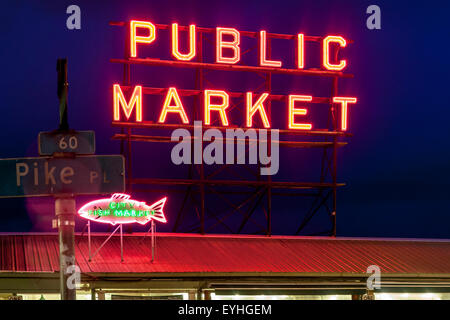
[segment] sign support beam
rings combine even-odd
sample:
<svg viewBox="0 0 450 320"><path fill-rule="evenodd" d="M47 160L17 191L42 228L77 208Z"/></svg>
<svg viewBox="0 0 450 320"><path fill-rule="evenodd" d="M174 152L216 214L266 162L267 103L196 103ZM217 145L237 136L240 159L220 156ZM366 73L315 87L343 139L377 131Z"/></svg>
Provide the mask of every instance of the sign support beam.
<svg viewBox="0 0 450 320"><path fill-rule="evenodd" d="M69 131L68 115L67 98L68 91L67 72L67 59L65 58L63 59L57 59L57 93L59 100L59 112L60 116L59 131Z"/></svg>
<svg viewBox="0 0 450 320"><path fill-rule="evenodd" d="M156 250L155 235L156 227L154 222L152 219L151 224L151 249L152 255L151 262L153 263L155 260Z"/></svg>
<svg viewBox="0 0 450 320"><path fill-rule="evenodd" d="M60 278L60 292L62 300L76 300L76 287L75 283L71 282L69 278L72 273L71 271L75 265L75 257L74 234L76 206L74 197L58 197L55 201L55 211L58 223L59 244Z"/></svg>
<svg viewBox="0 0 450 320"><path fill-rule="evenodd" d="M74 283L70 283L69 274L69 270L73 269L75 265L75 256L74 235L76 206L74 196L68 197L57 197L55 201L55 211L58 223L59 245L60 275L60 290L61 300L76 300L76 287ZM59 101L59 112L60 116L59 131L68 131L69 129L67 106L68 83L67 78L67 58L57 60L57 93Z"/></svg>

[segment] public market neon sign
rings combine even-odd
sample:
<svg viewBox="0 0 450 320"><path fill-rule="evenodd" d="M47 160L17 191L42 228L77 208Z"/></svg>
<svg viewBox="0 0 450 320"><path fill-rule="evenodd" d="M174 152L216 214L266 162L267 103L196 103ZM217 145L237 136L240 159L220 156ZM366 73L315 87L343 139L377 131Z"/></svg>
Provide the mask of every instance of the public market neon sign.
<svg viewBox="0 0 450 320"><path fill-rule="evenodd" d="M108 198L100 199L92 201L86 204L79 209L78 214L82 217L86 219L103 223L109 223L113 225L117 224L134 223L138 223L144 225L153 220L165 223L167 221L163 212L164 205L167 199L166 197L149 206L144 202L134 200L130 199L130 195L117 193Z"/></svg>
<svg viewBox="0 0 450 320"><path fill-rule="evenodd" d="M113 95L114 121L132 120L133 111L135 115L134 121L138 123L143 121L143 88L139 85L133 86L131 95L127 100L120 84L113 84ZM241 32L233 28L216 27L215 36L215 64L228 65L237 65L241 60ZM171 54L174 60L187 63L197 57L196 46L197 26L181 27L174 22L171 26ZM227 110L230 106L230 94L223 90L206 89L201 91L203 104L203 123L211 126L211 117L220 120L221 126L228 127L231 122ZM151 45L157 41L157 29L152 22L132 20L129 24L129 59L143 59L139 54L142 47ZM288 109L287 126L290 130L313 130L313 124L307 121L308 111L307 104L313 101L314 97L310 95L294 93L287 96L286 103ZM245 93L245 125L249 128L254 126L254 120L257 116L264 128L271 128L272 124L265 107L272 96L269 91L257 94L250 91ZM176 87L169 87L167 91L157 122L161 124L166 124L168 120L184 124L191 123L182 100ZM337 47L343 48L347 47L347 42L342 36L328 35L321 40L322 70L339 73L347 67L347 59L331 59ZM283 61L268 56L267 52L268 34L264 29L257 33L258 43L258 65L260 69L268 71L283 67ZM332 96L330 102L337 105L340 111L339 122L339 130L344 131L348 130L348 122L349 106L358 102L356 97ZM305 42L312 38L300 33L295 36L296 46L296 53L295 70L305 69ZM187 31L187 37L188 49L180 50L180 30Z"/></svg>

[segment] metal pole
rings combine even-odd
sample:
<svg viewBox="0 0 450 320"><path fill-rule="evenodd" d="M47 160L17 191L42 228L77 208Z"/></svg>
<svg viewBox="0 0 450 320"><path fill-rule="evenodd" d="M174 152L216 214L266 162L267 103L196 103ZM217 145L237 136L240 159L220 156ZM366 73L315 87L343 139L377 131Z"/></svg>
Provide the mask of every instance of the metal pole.
<svg viewBox="0 0 450 320"><path fill-rule="evenodd" d="M205 186L203 182L200 186L200 195L201 201L200 199L201 204L200 211L200 234L205 234ZM203 62L203 52L202 48L203 36L201 32L199 35L199 41L197 45L198 55L199 62ZM204 74L202 68L198 72L198 89L203 91L204 83ZM200 166L200 179L203 181L205 178L205 169L204 171L203 157ZM197 110L201 110L201 99L202 98L198 97L197 102ZM203 152L203 139L201 139L201 152ZM203 138L203 125L201 133Z"/></svg>
<svg viewBox="0 0 450 320"><path fill-rule="evenodd" d="M332 229L331 236L336 238L336 221L337 199L337 150L338 138L336 134L333 138L333 166L332 170L333 192L332 215L331 220L332 218ZM332 111L334 115L332 119L333 121L334 131L338 131L338 124L337 111L335 105L332 104ZM332 97L337 96L338 86L338 77L334 77L332 87ZM335 59L337 59L339 50L337 49L335 52Z"/></svg>
<svg viewBox="0 0 450 320"><path fill-rule="evenodd" d="M95 288L92 288L91 291L91 300L96 300L96 292Z"/></svg>
<svg viewBox="0 0 450 320"><path fill-rule="evenodd" d="M153 220L151 222L151 247L152 257L151 262L153 263L155 259L155 224Z"/></svg>
<svg viewBox="0 0 450 320"><path fill-rule="evenodd" d="M123 224L120 224L120 241L121 255L121 259L122 263L124 261L123 254Z"/></svg>
<svg viewBox="0 0 450 320"><path fill-rule="evenodd" d="M332 192L333 197L332 198L332 214L331 218L332 222L332 227L331 236L336 238L336 221L337 199L337 154L337 136L333 136L333 152L332 159L333 163L332 168L332 181L333 185ZM333 104L332 107L333 116L332 120L333 120L334 131L338 131L337 120L337 115L336 108ZM337 92L337 80L336 76L333 80L333 96L336 96Z"/></svg>
<svg viewBox="0 0 450 320"><path fill-rule="evenodd" d="M130 80L131 72L130 74L131 65L125 64L124 63L123 84L125 86L129 86L130 84ZM129 51L130 53L129 46L130 41L129 34L130 36L129 28L128 26L125 38L124 51L124 58L127 59L129 58ZM121 139L120 146L120 153L125 156L125 152L124 147L125 141ZM121 133L124 134L124 129L122 126L121 131ZM127 178L127 191L128 189L128 176Z"/></svg>
<svg viewBox="0 0 450 320"><path fill-rule="evenodd" d="M60 102L59 106L60 120L59 126L59 130L64 131L69 130L68 117L67 95L68 93L67 69L67 58L57 59L57 94Z"/></svg>
<svg viewBox="0 0 450 320"><path fill-rule="evenodd" d="M59 243L60 273L60 290L61 300L76 300L76 287L68 279L71 274L68 271L72 270L75 263L74 229L75 225L74 219L76 208L74 197L62 197L60 198L56 198L55 203L55 211L58 223Z"/></svg>
<svg viewBox="0 0 450 320"><path fill-rule="evenodd" d="M203 291L204 295L204 300L211 300L211 292L209 290L205 290Z"/></svg>
<svg viewBox="0 0 450 320"><path fill-rule="evenodd" d="M90 224L90 220L88 220L88 245L89 257L89 261L91 261L91 235L90 230L91 232Z"/></svg>
<svg viewBox="0 0 450 320"><path fill-rule="evenodd" d="M271 183L272 179L271 175L268 175L268 180L269 184L267 188L267 226L266 235L271 236L272 232L271 216L272 210L272 192ZM266 80L266 88L267 92L271 92L271 73L267 73ZM271 131L269 130L267 137L268 152L272 159L271 140ZM270 58L271 56L271 40L269 36L267 38L268 47L267 50ZM268 115L269 119L272 119L271 114L271 102L269 99L268 104Z"/></svg>
<svg viewBox="0 0 450 320"><path fill-rule="evenodd" d="M132 176L132 147L131 142L132 144L131 137L131 128L127 128L127 159L126 157L127 164L127 184L126 189L129 194L131 194L132 190L132 182L131 184Z"/></svg>

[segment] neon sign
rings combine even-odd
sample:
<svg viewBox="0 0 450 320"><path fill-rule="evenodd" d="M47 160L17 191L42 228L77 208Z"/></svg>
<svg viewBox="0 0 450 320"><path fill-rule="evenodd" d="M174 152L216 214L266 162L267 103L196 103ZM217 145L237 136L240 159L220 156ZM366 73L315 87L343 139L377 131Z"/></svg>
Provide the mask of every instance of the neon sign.
<svg viewBox="0 0 450 320"><path fill-rule="evenodd" d="M241 59L241 32L233 28L216 27L215 59L216 63L229 64L237 64ZM129 53L131 58L142 58L142 56L138 56L138 46L149 45L157 40L156 29L155 25L149 21L140 21L132 20L129 25L130 33ZM172 23L171 28L172 55L176 60L183 61L190 61L198 55L195 48L196 42L196 25L191 25L182 29L188 29L189 35L188 34L189 51L186 55L179 52L179 32L180 28L177 23ZM322 39L322 67L327 70L337 71L341 71L347 66L345 60L337 61L340 63L332 62L330 57L331 45L333 43L343 48L346 47L347 42L342 36L328 35ZM268 67L281 68L283 64L281 60L271 60L267 55L267 42L268 36L267 31L261 30L258 35L259 59L259 66L264 67ZM304 63L305 35L300 33L294 37L297 41L296 49L297 53L297 69L304 69ZM138 35L138 33L143 33L147 35Z"/></svg>
<svg viewBox="0 0 450 320"><path fill-rule="evenodd" d="M149 206L144 202L134 200L130 199L130 195L117 193L108 198L100 199L92 201L86 204L79 209L78 214L82 217L86 219L103 223L109 223L113 225L117 224L136 223L144 225L153 220L165 223L167 221L163 212L164 205L167 199L166 197Z"/></svg>
<svg viewBox="0 0 450 320"><path fill-rule="evenodd" d="M176 23L162 27L149 21L130 20L129 25L128 60L146 64L153 59L145 56L145 49L155 44L161 36L158 29L169 29L171 61L164 61L175 65L188 64L203 67L207 64L217 66L242 69L249 68L257 72L276 72L281 69L283 73L302 72L322 72L328 76L342 76L344 69L348 67L348 60L338 57L338 50L347 48L348 41L344 37L337 35L329 35L321 37L308 36L302 33L291 35L273 35L264 30L257 32L240 31L234 28L216 27L213 34L215 49L210 51L215 54L214 63L203 63L201 50L202 42L198 35L205 30L193 24L186 26L180 26ZM203 103L201 119L195 119L185 110L182 92L190 91L171 87L160 90L165 96L159 112L149 122L180 124L187 125L196 120L202 120L206 126L218 123L225 127L234 125L230 115L232 108L232 98L241 97L245 106L244 123L247 128L258 126L271 129L271 113L266 111L266 106L273 100L284 101L287 110L285 123L288 130L301 130L306 131L315 129L310 119L309 105L315 103L333 104L338 125L336 130L347 131L350 105L357 102L357 97L336 95L329 98L315 97L308 92L293 92L282 99L268 92L257 92L250 91L238 93L208 88L187 94L197 95ZM139 123L144 121L143 95L146 89L140 85L124 87L118 84L113 84L113 107L114 121L134 121ZM271 57L270 44L271 38L285 39L294 42L295 52L295 60L290 65L278 57ZM256 38L258 51L257 66L243 66L240 57L247 51L243 49L243 36ZM320 69L316 68L307 69L305 65L305 57L309 54L307 42L321 42L321 62ZM260 120L257 125L254 119L255 115ZM181 44L188 49L180 50Z"/></svg>

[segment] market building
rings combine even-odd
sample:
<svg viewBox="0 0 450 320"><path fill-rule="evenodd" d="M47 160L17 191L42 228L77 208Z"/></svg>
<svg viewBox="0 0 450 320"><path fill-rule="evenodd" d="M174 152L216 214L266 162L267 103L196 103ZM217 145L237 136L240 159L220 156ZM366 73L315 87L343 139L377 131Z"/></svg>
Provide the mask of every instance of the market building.
<svg viewBox="0 0 450 320"><path fill-rule="evenodd" d="M368 288L368 280L375 275L367 271L379 267L381 288L373 290L375 299L450 299L450 240L342 238L277 236L202 235L190 234L156 234L156 259L151 261L152 253L149 235L139 233L123 235L123 261L121 261L120 236L113 236L104 244L109 234L94 233L89 243L87 234L77 234L75 238L76 264L80 269L81 280L76 299L361 299L372 293ZM0 237L0 298L5 299L11 298L32 299L59 299L59 249L57 233L2 233ZM98 252L89 262L89 252L94 252L101 247Z"/></svg>

